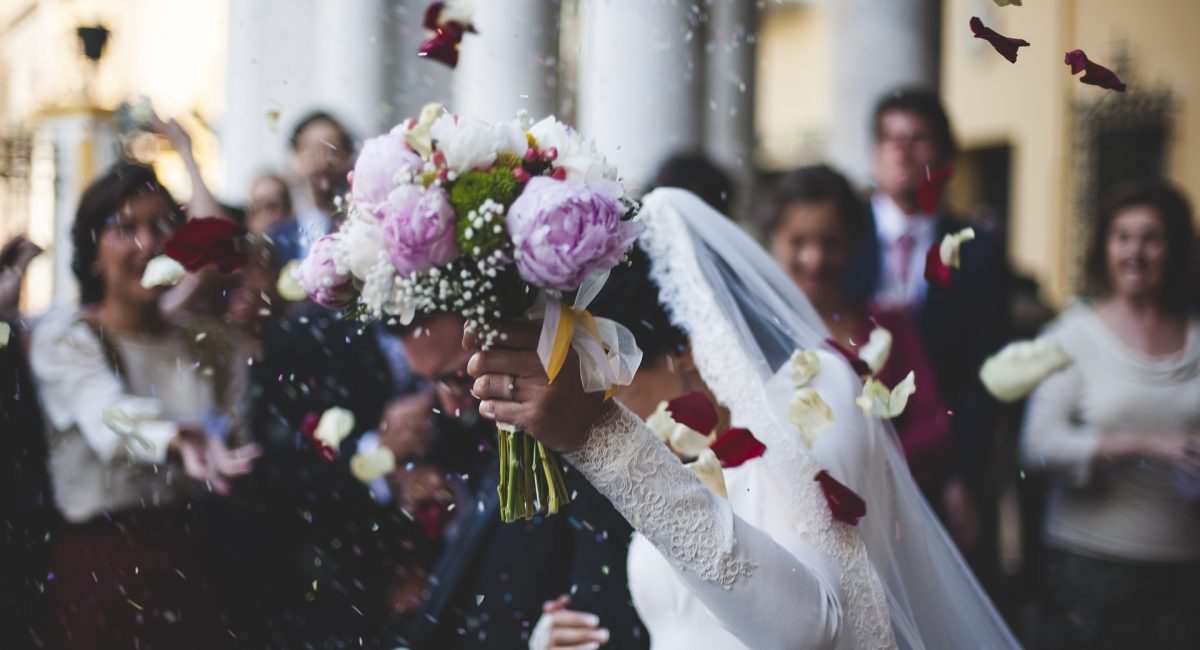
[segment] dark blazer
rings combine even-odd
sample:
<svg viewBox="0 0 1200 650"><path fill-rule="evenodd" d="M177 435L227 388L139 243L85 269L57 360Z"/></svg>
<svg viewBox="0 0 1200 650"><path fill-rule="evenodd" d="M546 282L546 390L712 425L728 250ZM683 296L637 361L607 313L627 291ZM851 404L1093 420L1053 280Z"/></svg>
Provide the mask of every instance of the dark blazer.
<svg viewBox="0 0 1200 650"><path fill-rule="evenodd" d="M1010 335L1009 291L1011 274L1002 242L995 233L976 227L977 239L963 245L960 268L954 272L952 287L946 288L929 285L923 299L912 315L920 338L935 373L939 389L953 414L952 427L956 450L951 474L971 484L983 478L990 437L998 405L983 386L978 376L983 361L1006 343ZM856 263L853 276L856 292L873 297L880 284L883 264L875 217L868 203L871 225L862 253ZM937 220L937 238L969 226L965 221L943 214Z"/></svg>
<svg viewBox="0 0 1200 650"><path fill-rule="evenodd" d="M525 650L529 635L540 616L542 603L565 593L573 593L570 608L596 614L612 636L607 648L649 648L649 637L634 610L628 590L626 559L631 529L608 501L568 466L567 481L574 499L561 513L544 519L506 524L500 521L497 496L498 468L494 455L484 459L476 492L477 504L432 571L427 598L405 637L416 650L487 648Z"/></svg>

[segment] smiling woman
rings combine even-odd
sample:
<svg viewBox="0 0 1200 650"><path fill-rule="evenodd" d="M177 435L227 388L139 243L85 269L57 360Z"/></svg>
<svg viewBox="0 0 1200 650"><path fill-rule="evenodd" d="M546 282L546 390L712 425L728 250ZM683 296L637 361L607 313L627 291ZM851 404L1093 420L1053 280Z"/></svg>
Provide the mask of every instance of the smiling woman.
<svg viewBox="0 0 1200 650"><path fill-rule="evenodd" d="M232 418L240 389L237 356L199 328L177 326L162 317L158 303L163 288L143 286L141 280L147 265L181 221L177 205L148 167L120 163L84 191L73 232L75 251L72 267L80 283L82 308L77 312L47 317L34 331L30 357L49 425L48 460L57 508L65 520L50 555L53 579L46 587L49 627L55 647L100 647L154 638L178 648L225 648L218 610L202 581L187 533L189 522L181 499L196 482L222 494L229 492L231 478L247 473L258 450L251 448L228 450L216 432L206 430L214 415Z"/></svg>

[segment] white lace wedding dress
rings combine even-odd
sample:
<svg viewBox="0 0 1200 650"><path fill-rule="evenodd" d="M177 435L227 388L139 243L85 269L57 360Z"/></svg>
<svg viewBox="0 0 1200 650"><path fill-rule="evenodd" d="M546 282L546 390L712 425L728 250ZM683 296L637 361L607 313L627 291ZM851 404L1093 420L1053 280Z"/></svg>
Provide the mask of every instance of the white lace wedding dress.
<svg viewBox="0 0 1200 650"><path fill-rule="evenodd" d="M628 410L618 405L592 431L584 447L565 456L627 518L638 534L629 553L631 589L655 648L1010 648L1018 646L914 486L889 425L863 416L853 404L862 384L843 359L823 349L829 333L804 297L761 248L739 228L690 193L662 188L645 197L642 212L646 230L639 241L651 259L651 277L674 324L686 331L697 368L718 401L730 410L733 425L749 428L768 448L764 455L725 473L729 500L713 494ZM787 360L796 349L819 350L822 368L812 385L834 412L834 425L808 448L786 414L791 390ZM867 501L867 514L856 527L834 520L815 476L824 469Z"/></svg>

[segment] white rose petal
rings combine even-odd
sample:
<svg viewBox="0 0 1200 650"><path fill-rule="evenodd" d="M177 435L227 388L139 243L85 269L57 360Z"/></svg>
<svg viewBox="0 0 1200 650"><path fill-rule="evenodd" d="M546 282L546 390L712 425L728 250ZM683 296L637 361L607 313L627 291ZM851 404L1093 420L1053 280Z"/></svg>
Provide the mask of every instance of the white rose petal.
<svg viewBox="0 0 1200 650"><path fill-rule="evenodd" d="M357 453L350 459L350 469L353 476L362 482L367 483L383 477L392 472L396 469L396 459L391 449L385 446L380 446L371 451Z"/></svg>
<svg viewBox="0 0 1200 650"><path fill-rule="evenodd" d="M820 359L818 354L812 350L797 350L792 355L789 362L792 370L792 379L794 387L798 389L806 386L816 377L820 370Z"/></svg>
<svg viewBox="0 0 1200 650"><path fill-rule="evenodd" d="M704 448L696 460L684 466L693 471L704 485L715 494L723 498L727 498L727 492L720 463L714 453L710 449Z"/></svg>
<svg viewBox="0 0 1200 650"><path fill-rule="evenodd" d="M859 347L858 352L859 358L866 363L873 373L877 373L884 367L892 349L893 337L889 331L881 327L876 327L871 331L867 343Z"/></svg>
<svg viewBox="0 0 1200 650"><path fill-rule="evenodd" d="M291 260L281 269L277 283L276 289L280 297L287 301L294 302L304 300L308 297L305 291L298 281L298 272L302 263L301 260Z"/></svg>
<svg viewBox="0 0 1200 650"><path fill-rule="evenodd" d="M812 387L805 387L797 390L789 404L788 415L790 421L796 427L805 446L811 448L816 439L826 431L833 421L832 411L827 404Z"/></svg>
<svg viewBox="0 0 1200 650"><path fill-rule="evenodd" d="M0 349L1 349L7 346L9 342L11 334L11 327L8 323L0 321Z"/></svg>
<svg viewBox="0 0 1200 650"><path fill-rule="evenodd" d="M671 417L670 413L667 409L668 405L668 401L661 401L656 408L656 409L646 421L647 424L663 444L670 444L671 434L677 423Z"/></svg>
<svg viewBox="0 0 1200 650"><path fill-rule="evenodd" d="M159 286L175 286L186 274L186 270L179 262L165 255L160 255L150 260L147 264L140 282L145 289Z"/></svg>
<svg viewBox="0 0 1200 650"><path fill-rule="evenodd" d="M1016 401L1032 392L1042 381L1071 364L1071 359L1066 356L1056 341L1049 337L1042 337L1033 341L1013 342L986 360L980 371L980 377L984 385L996 399L1006 402Z"/></svg>
<svg viewBox="0 0 1200 650"><path fill-rule="evenodd" d="M975 239L976 234L973 228L968 227L958 232L945 235L940 244L939 251L939 255L943 263L950 268L960 268L960 249L963 243Z"/></svg>
<svg viewBox="0 0 1200 650"><path fill-rule="evenodd" d="M338 450L342 441L352 432L355 422L355 418L352 412L344 408L338 407L332 407L323 413L314 433L314 437L331 449Z"/></svg>
<svg viewBox="0 0 1200 650"><path fill-rule="evenodd" d="M439 103L429 103L424 106L415 125L404 130L404 137L409 146L424 159L428 159L432 155L433 141L430 132L432 126L444 113L444 107Z"/></svg>
<svg viewBox="0 0 1200 650"><path fill-rule="evenodd" d="M675 421L667 409L669 403L664 401L659 404L655 411L647 420L647 424L659 439L680 455L691 458L699 456L703 450L707 450L714 437L705 435Z"/></svg>
<svg viewBox="0 0 1200 650"><path fill-rule="evenodd" d="M868 378L864 385L862 394L856 399L856 403L866 416L886 419L893 419L902 413L910 396L915 393L916 389L914 372L910 372L903 380L890 390L875 378Z"/></svg>
<svg viewBox="0 0 1200 650"><path fill-rule="evenodd" d="M498 151L512 153L522 158L528 149L528 139L525 131L520 122L514 120L497 124L493 126L497 141Z"/></svg>

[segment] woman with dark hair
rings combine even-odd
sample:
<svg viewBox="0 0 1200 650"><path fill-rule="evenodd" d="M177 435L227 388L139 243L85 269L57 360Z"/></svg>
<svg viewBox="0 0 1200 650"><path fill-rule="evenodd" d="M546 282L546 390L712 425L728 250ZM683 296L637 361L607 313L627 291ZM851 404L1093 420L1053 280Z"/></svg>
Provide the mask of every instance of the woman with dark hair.
<svg viewBox="0 0 1200 650"><path fill-rule="evenodd" d="M1188 316L1188 299L1197 277L1192 264L1192 213L1185 198L1168 184L1132 184L1112 190L1102 203L1086 263L1089 300L1066 311L1048 334L1072 362L1068 368L1043 382L1031 398L1023 439L1023 459L1028 469L1045 471L1059 482L1048 503L1045 541L1050 550L1048 585L1052 615L1048 631L1055 636L1048 648L1194 647L1200 628L1200 466L1200 320Z"/></svg>
<svg viewBox="0 0 1200 650"><path fill-rule="evenodd" d="M886 386L893 386L912 371L918 386L905 411L893 421L910 468L920 488L936 509L941 506L941 490L949 472L952 450L948 410L940 398L935 377L910 318L906 313L871 307L850 289L849 273L851 256L860 248L869 224L862 204L843 175L824 165L801 168L783 176L776 185L765 216L765 232L772 255L810 301L835 340L850 351L865 344L874 328L884 328L893 338L891 353L876 375Z"/></svg>
<svg viewBox="0 0 1200 650"><path fill-rule="evenodd" d="M33 332L30 362L42 396L48 427L48 459L57 507L66 522L53 545L46 599L51 647L123 647L220 648L228 645L218 608L196 563L186 501L189 492L229 492L231 479L249 471L256 448L228 449L222 441L234 416L242 384L235 356L199 327L185 327L166 321L158 305L163 288L142 286L141 279L149 260L160 252L162 242L182 220L177 204L148 167L120 162L88 187L80 201L72 234L74 248L72 268L80 284L80 310L46 318Z"/></svg>

